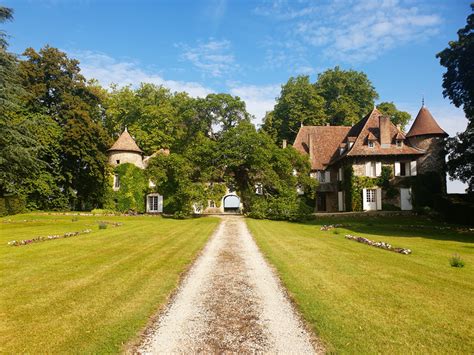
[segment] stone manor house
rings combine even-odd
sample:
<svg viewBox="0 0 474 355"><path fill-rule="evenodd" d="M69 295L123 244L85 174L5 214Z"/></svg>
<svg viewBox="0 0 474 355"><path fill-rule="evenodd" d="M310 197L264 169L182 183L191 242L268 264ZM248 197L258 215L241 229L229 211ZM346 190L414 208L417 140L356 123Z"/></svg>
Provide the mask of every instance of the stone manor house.
<svg viewBox="0 0 474 355"><path fill-rule="evenodd" d="M382 210L384 205L401 210L411 210L413 206L411 185L406 183L407 179L422 174L433 172L439 174L442 184L441 193L446 193L445 157L443 149L446 133L437 123L427 108L422 106L410 130L406 133L392 123L389 117L382 115L376 108L354 126L301 126L293 145L296 150L308 155L311 166L311 176L319 181L315 212L333 212L350 210L346 204L346 192L344 188L345 171L350 168L354 177L369 177L369 184L361 190L362 210ZM126 129L108 151L109 163L113 166L129 162L142 169L146 168L150 159L156 154L169 154L169 150L162 149L151 156L145 156ZM218 207L215 201L209 201L208 206L194 206L194 213L211 212L241 212L242 205L239 196L228 188ZM151 193L146 196L146 213L163 213L163 196L157 193ZM392 173L391 183L394 187L391 194L376 185L377 177L381 177L383 167L389 167ZM119 176L115 174L113 183L116 190L120 188ZM257 185L255 193L261 193L261 185ZM150 187L154 187L153 181L149 181Z"/></svg>
<svg viewBox="0 0 474 355"><path fill-rule="evenodd" d="M383 205L402 210L409 210L413 209L411 185L407 183L411 177L432 172L438 173L442 187L440 193L446 193L445 155L443 150L444 140L448 135L438 124L427 108L423 104L409 131L405 133L391 122L389 117L383 115L375 108L365 117L352 127L340 126L304 126L300 128L294 143L296 149L309 156L313 177L319 180L319 190L317 196L316 211L321 212L347 211L345 191L343 187L346 168L352 168L354 177L365 177L376 178L381 176L383 166L388 167L392 172L391 184L396 193L389 194L376 184L376 179L365 179L374 182L372 186L367 186L362 189L362 211L383 210Z"/></svg>

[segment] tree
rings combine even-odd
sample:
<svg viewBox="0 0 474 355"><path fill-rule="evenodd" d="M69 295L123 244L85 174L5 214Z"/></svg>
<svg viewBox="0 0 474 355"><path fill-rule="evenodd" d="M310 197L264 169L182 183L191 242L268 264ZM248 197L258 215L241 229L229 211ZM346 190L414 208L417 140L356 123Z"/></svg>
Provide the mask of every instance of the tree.
<svg viewBox="0 0 474 355"><path fill-rule="evenodd" d="M315 190L315 180L309 177L310 166L307 157L290 147L282 149L275 145L270 137L264 131L257 131L251 123L241 122L240 124L224 133L219 144L219 151L221 155L221 166L224 172L224 176L230 184L235 186L243 201L245 212L259 218L290 219L295 219L310 212ZM261 184L264 192L263 196L256 196L255 191L256 184ZM299 197L297 193L298 186L305 191L305 196ZM293 174L296 168L297 174Z"/></svg>
<svg viewBox="0 0 474 355"><path fill-rule="evenodd" d="M42 117L45 124L54 125L53 131L58 132L59 144L53 143L48 149L48 172L56 179L55 184L71 204L77 202L76 208L88 208L95 207L101 204L107 181L107 160L106 151L110 145L110 139L102 125L104 118L100 97L96 96L96 90L91 88L80 73L79 62L73 59L69 59L66 54L55 48L47 46L38 52L29 47L23 54L26 58L19 66L23 86L27 93L23 99L25 108L39 120L36 124L42 125ZM53 168L60 171L52 171Z"/></svg>
<svg viewBox="0 0 474 355"><path fill-rule="evenodd" d="M314 85L318 94L324 98L325 102L324 110L332 125L352 125L359 121L360 119L372 110L375 100L379 97L375 89L365 73L352 70L341 70L337 65L334 69L330 69L318 75L318 79Z"/></svg>
<svg viewBox="0 0 474 355"><path fill-rule="evenodd" d="M24 113L22 110L20 98L24 93L21 86L18 71L18 62L16 57L7 51L6 33L0 30L0 145L0 197L10 194L18 195L22 194L25 179L38 172L38 169L42 166L42 162L37 158L38 145L33 135L36 127L24 118ZM0 23L13 19L13 10L0 6Z"/></svg>
<svg viewBox="0 0 474 355"><path fill-rule="evenodd" d="M448 140L447 146L448 156L448 160L447 165L449 174L454 178L459 178L460 180L469 184L469 190L474 192L474 165L473 161L474 143L474 34L474 4L470 4L472 13L467 17L467 22L466 26L458 31L458 40L449 42L449 47L437 54L441 65L447 69L443 76L443 95L450 98L451 102L457 107L462 107L468 120L468 125L465 132L459 134L455 137Z"/></svg>
<svg viewBox="0 0 474 355"><path fill-rule="evenodd" d="M376 106L380 112L390 117L392 123L396 125L400 125L400 126L403 131L411 118L411 115L407 112L398 110L393 102L383 102Z"/></svg>
<svg viewBox="0 0 474 355"><path fill-rule="evenodd" d="M309 76L298 76L297 78L291 77L286 84L282 85L281 92L273 111L267 114L261 129L269 134L278 142L284 139L293 142L301 125L324 125L327 121L327 116L324 111L325 101L318 93L315 87L310 83Z"/></svg>
<svg viewBox="0 0 474 355"><path fill-rule="evenodd" d="M106 117L106 125L110 134L116 137L127 127L132 132L138 144L145 153L150 155L162 148L170 148L174 151L177 146L177 142L181 142L186 130L184 123L185 117L181 109L185 104L186 101L194 101L186 94L172 94L169 89L157 85L143 83L135 90L128 86L120 89L114 88L107 101Z"/></svg>
<svg viewBox="0 0 474 355"><path fill-rule="evenodd" d="M209 94L203 99L197 99L197 121L204 125L207 130L207 133L210 137L215 138L221 133L235 126L242 121L246 121L250 122L250 115L246 110L245 102L238 97L227 94L219 93L221 94Z"/></svg>

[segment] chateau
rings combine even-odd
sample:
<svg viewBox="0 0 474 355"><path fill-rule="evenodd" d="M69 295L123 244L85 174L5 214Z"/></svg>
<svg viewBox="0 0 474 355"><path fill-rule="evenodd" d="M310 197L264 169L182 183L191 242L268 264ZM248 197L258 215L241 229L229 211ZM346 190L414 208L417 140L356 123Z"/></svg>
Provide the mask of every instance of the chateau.
<svg viewBox="0 0 474 355"><path fill-rule="evenodd" d="M412 126L406 134L375 108L365 117L352 127L344 126L301 126L293 146L302 153L308 155L311 166L311 176L319 181L315 212L326 212L362 210L364 211L389 209L408 210L413 209L413 180L424 174L434 173L438 176L441 186L437 193L446 194L445 159L443 147L447 134L437 123L427 108L422 106ZM150 156L145 156L126 129L108 151L109 163L112 167L125 163L130 163L141 169L146 169L150 159L157 154L169 154L169 150L162 149ZM209 200L207 206L193 206L195 213L210 212L210 213L239 212L243 208L237 193L227 190L219 203ZM146 194L146 213L163 213L163 196L157 193ZM120 189L119 175L114 175L113 190ZM260 186L256 186L255 193L259 194ZM154 183L149 180L149 187L155 187Z"/></svg>
<svg viewBox="0 0 474 355"><path fill-rule="evenodd" d="M293 146L301 152L308 155L311 163L311 175L320 181L319 190L317 194L316 212L329 212L354 210L354 199L361 198L361 210L382 210L385 206L394 209L409 210L413 209L411 178L421 174L436 173L441 181L441 193L446 193L445 158L443 150L444 140L448 135L438 124L426 107L422 106L410 129L406 134L391 122L389 117L383 115L375 108L365 117L352 127L338 126L304 126L300 128ZM362 196L349 196L347 186L355 182L344 179L357 180L365 185L357 194L361 193ZM391 175L388 179L391 187L385 190L379 185L384 169ZM348 206L352 201L352 206Z"/></svg>

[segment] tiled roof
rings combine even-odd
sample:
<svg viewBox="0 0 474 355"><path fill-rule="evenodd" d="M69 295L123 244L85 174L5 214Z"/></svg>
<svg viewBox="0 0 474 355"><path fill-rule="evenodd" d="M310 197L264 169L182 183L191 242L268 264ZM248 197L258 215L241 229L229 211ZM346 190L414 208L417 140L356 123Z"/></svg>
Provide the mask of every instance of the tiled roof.
<svg viewBox="0 0 474 355"><path fill-rule="evenodd" d="M338 160L346 157L359 156L378 156L401 155L417 155L424 154L424 151L413 147L406 141L402 146L396 146L396 139L405 139L405 135L391 122L388 124L390 143L382 147L380 143L380 118L382 115L375 107L373 111L352 127L340 126L307 126L301 127L298 133L293 146L299 151L310 155L311 166L313 170L324 170L329 165ZM346 142L352 142L352 147L340 154L340 148L347 146ZM369 138L375 141L373 147L369 147L367 142Z"/></svg>
<svg viewBox="0 0 474 355"><path fill-rule="evenodd" d="M390 122L389 128L390 130L390 136L392 140L387 147L382 147L380 143L380 116L383 116L375 107L371 113L351 128L349 135L356 135L357 138L353 146L346 154L346 156L370 156L393 155L401 155L422 154L425 152L410 146L408 143L404 144L400 147L396 146L394 141L397 134L401 133L399 129L394 124ZM374 147L369 147L367 143L367 138L369 135L374 135L377 139L374 143Z"/></svg>
<svg viewBox="0 0 474 355"><path fill-rule="evenodd" d="M293 145L295 149L303 153L309 154L311 159L311 166L313 170L324 170L334 157L339 156L338 149L339 147L346 137L351 127L343 126L303 126L300 129ZM310 145L312 153L310 152Z"/></svg>
<svg viewBox="0 0 474 355"><path fill-rule="evenodd" d="M108 151L125 151L142 153L142 150L138 147L136 143L129 133L127 129L124 130L124 131L113 145Z"/></svg>
<svg viewBox="0 0 474 355"><path fill-rule="evenodd" d="M426 107L422 106L415 120L406 136L407 137L417 136L424 135L438 135L449 136L438 124L430 112Z"/></svg>

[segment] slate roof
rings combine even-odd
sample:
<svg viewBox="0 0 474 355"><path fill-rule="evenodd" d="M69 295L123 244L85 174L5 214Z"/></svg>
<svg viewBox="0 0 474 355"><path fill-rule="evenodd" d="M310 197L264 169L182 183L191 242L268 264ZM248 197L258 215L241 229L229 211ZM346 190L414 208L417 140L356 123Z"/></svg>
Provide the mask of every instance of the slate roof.
<svg viewBox="0 0 474 355"><path fill-rule="evenodd" d="M406 136L406 137L410 137L424 135L438 135L449 136L438 124L428 109L424 106L422 106L418 114L415 119L415 120Z"/></svg>
<svg viewBox="0 0 474 355"><path fill-rule="evenodd" d="M136 143L129 133L126 127L124 131L117 140L108 151L122 151L135 152L142 153L142 150L138 147Z"/></svg>

